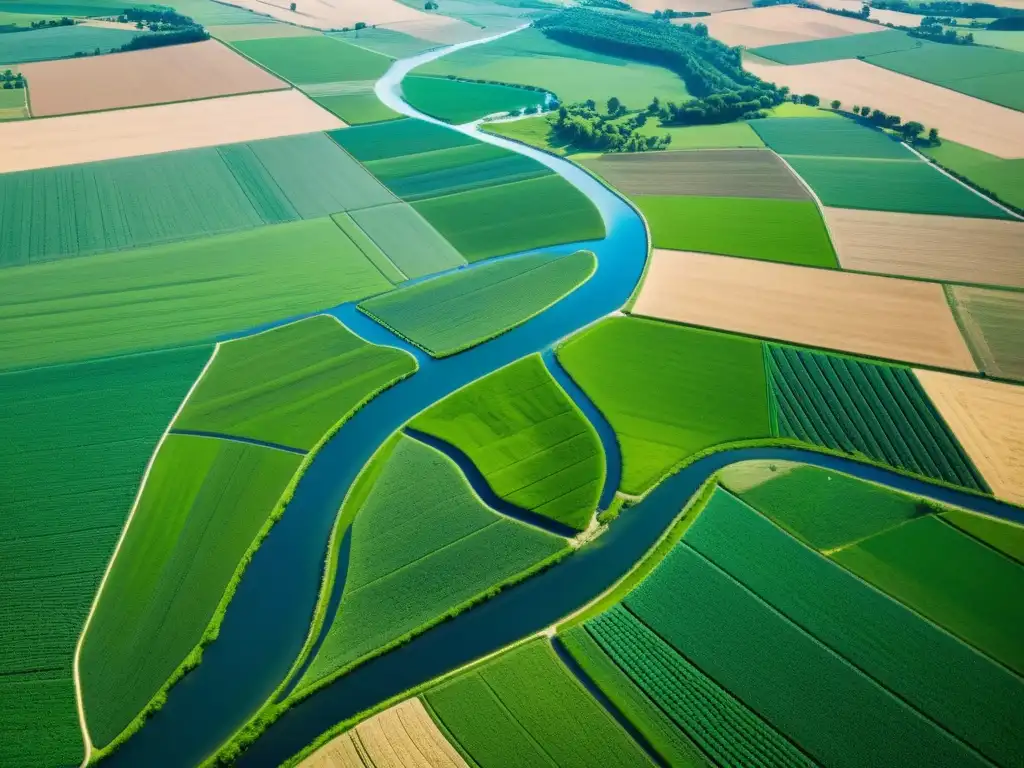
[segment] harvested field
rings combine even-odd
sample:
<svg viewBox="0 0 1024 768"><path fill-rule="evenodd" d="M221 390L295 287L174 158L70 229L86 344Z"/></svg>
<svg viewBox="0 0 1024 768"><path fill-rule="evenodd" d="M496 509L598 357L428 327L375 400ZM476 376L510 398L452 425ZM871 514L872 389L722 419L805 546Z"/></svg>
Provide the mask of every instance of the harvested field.
<svg viewBox="0 0 1024 768"><path fill-rule="evenodd" d="M871 7L869 19L880 24L891 24L895 26L908 26L914 28L919 26L925 15L877 8ZM858 13L862 11L863 5L861 0L823 0L822 7L835 10L843 10ZM992 0L991 5L999 5L1005 2L1013 3L1021 0Z"/></svg>
<svg viewBox="0 0 1024 768"><path fill-rule="evenodd" d="M819 95L824 103L839 98L845 105L866 104L890 114L897 114L939 129L942 136L1004 158L1024 157L1024 114L977 99L854 59L793 66L767 65L744 59L744 69L780 86L789 86L794 93L813 93Z"/></svg>
<svg viewBox="0 0 1024 768"><path fill-rule="evenodd" d="M755 149L711 150L665 153L606 154L594 159L584 160L580 163L606 180L626 195L682 195L809 200L810 196L803 185L773 152ZM788 124L796 121L784 120ZM814 121L830 123L834 121Z"/></svg>
<svg viewBox="0 0 1024 768"><path fill-rule="evenodd" d="M754 120L750 124L766 145L779 154L786 156L799 156L846 157L901 160L911 162L916 159L904 144L878 129L864 125L847 118L825 120L815 117L785 117Z"/></svg>
<svg viewBox="0 0 1024 768"><path fill-rule="evenodd" d="M715 14L699 20L708 26L709 35L731 46L743 46L747 48L757 48L801 41L840 37L854 34L880 32L883 28L861 20L827 14L811 9L787 5L761 7ZM678 19L675 23L693 23L693 19Z"/></svg>
<svg viewBox="0 0 1024 768"><path fill-rule="evenodd" d="M270 22L266 23L217 25L211 26L207 29L213 37L226 42L236 42L250 40L274 38L319 36L318 32L308 28L291 24L286 24Z"/></svg>
<svg viewBox="0 0 1024 768"><path fill-rule="evenodd" d="M1019 504L1024 504L1024 387L917 369L916 375L927 393L997 497Z"/></svg>
<svg viewBox="0 0 1024 768"><path fill-rule="evenodd" d="M335 129L343 126L342 122L297 91L288 90L100 113L0 124L0 143L6 150L0 157L0 173L52 167L248 141Z"/></svg>
<svg viewBox="0 0 1024 768"><path fill-rule="evenodd" d="M113 55L34 63L22 66L22 71L30 84L32 113L36 118L202 99L246 93L288 89L288 85L213 39L198 43L157 48ZM101 81L104 87L95 87Z"/></svg>
<svg viewBox="0 0 1024 768"><path fill-rule="evenodd" d="M1024 381L1024 293L958 286L950 286L948 290L954 310L965 333L967 341L983 371L992 377ZM1017 250L1017 256L1024 254L1024 250Z"/></svg>
<svg viewBox="0 0 1024 768"><path fill-rule="evenodd" d="M912 49L921 45L919 40L902 31L894 30L875 31L822 40L813 40L754 48L751 52L761 57L786 65L805 64L843 59L850 59L895 51Z"/></svg>
<svg viewBox="0 0 1024 768"><path fill-rule="evenodd" d="M22 63L70 57L79 52L93 52L98 49L105 53L119 48L144 32L133 30L102 28L75 25L32 30L3 36L0 40L0 62L7 64ZM30 15L31 20L35 21L38 17Z"/></svg>
<svg viewBox="0 0 1024 768"><path fill-rule="evenodd" d="M380 54L360 48L342 41L323 36L249 40L234 43L233 47L284 79L297 84L312 84L354 81L375 80L387 70L393 60Z"/></svg>
<svg viewBox="0 0 1024 768"><path fill-rule="evenodd" d="M412 698L385 710L332 740L301 762L298 768L446 768L470 768L459 752L449 743L418 698Z"/></svg>
<svg viewBox="0 0 1024 768"><path fill-rule="evenodd" d="M940 285L685 252L656 250L634 312L646 316L865 355L973 372L977 369L953 317Z"/></svg>
<svg viewBox="0 0 1024 768"><path fill-rule="evenodd" d="M825 207L824 214L843 269L944 281L1024 288L1024 223L1018 222L834 208Z"/></svg>

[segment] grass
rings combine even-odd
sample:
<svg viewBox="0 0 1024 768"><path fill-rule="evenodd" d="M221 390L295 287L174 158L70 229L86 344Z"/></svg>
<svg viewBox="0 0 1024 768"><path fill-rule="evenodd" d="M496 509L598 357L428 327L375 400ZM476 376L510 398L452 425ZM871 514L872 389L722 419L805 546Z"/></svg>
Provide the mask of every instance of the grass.
<svg viewBox="0 0 1024 768"><path fill-rule="evenodd" d="M18 368L99 357L211 340L216 336L306 312L315 311L386 290L392 287L330 219L294 223L183 243L0 270L0 368Z"/></svg>
<svg viewBox="0 0 1024 768"><path fill-rule="evenodd" d="M639 129L638 134L646 136L652 135L659 136L667 134L672 138L667 150L678 150L722 148L761 148L765 144L752 129L749 123L739 122L715 125L677 126L665 126L653 124L658 121L649 121L643 128Z"/></svg>
<svg viewBox="0 0 1024 768"><path fill-rule="evenodd" d="M395 204L351 212L351 218L401 272L406 278L417 278L466 265L466 260L416 210L406 203Z"/></svg>
<svg viewBox="0 0 1024 768"><path fill-rule="evenodd" d="M380 272L391 284L397 284L407 279L406 275L398 269L387 255L359 226L348 213L338 213L331 217L334 222L355 246Z"/></svg>
<svg viewBox="0 0 1024 768"><path fill-rule="evenodd" d="M497 261L454 272L369 299L359 304L360 310L435 357L445 357L470 348L515 328L558 301L584 283L596 270L596 259L591 251L579 251L573 254L536 253Z"/></svg>
<svg viewBox="0 0 1024 768"><path fill-rule="evenodd" d="M340 118L349 125L358 125L388 121L402 118L402 114L395 112L385 105L372 92L342 95L323 96L313 99L320 105Z"/></svg>
<svg viewBox="0 0 1024 768"><path fill-rule="evenodd" d="M512 86L488 83L467 82L441 77L410 76L402 80L402 92L408 102L414 107L424 113L453 124L463 124L490 114L516 111L545 104L545 96L543 92Z"/></svg>
<svg viewBox="0 0 1024 768"><path fill-rule="evenodd" d="M933 147L922 147L921 152L941 166L965 178L974 185L995 195L997 199L1024 210L1024 159L1004 159L967 146L944 139L940 145Z"/></svg>
<svg viewBox="0 0 1024 768"><path fill-rule="evenodd" d="M772 396L777 410L779 434L853 455L861 455L890 466L976 490L985 490L980 476L910 370L906 368L779 346L769 345L766 359Z"/></svg>
<svg viewBox="0 0 1024 768"><path fill-rule="evenodd" d="M7 714L0 721L0 763L7 765L75 765L83 759L83 746L76 711L71 671L75 644L149 458L162 432L209 356L209 347L195 348L0 375L0 434L0 464L6 468L0 486L5 521L0 538L0 628L0 708Z"/></svg>
<svg viewBox="0 0 1024 768"><path fill-rule="evenodd" d="M383 159L399 157L476 144L477 140L458 132L447 128L411 118L407 118L374 125L332 131L328 134L356 159L365 163Z"/></svg>
<svg viewBox="0 0 1024 768"><path fill-rule="evenodd" d="M534 355L504 368L456 392L413 419L411 426L455 445L473 461L499 498L582 531L586 528L596 509L605 478L605 464L600 441L593 427L550 374L539 356Z"/></svg>
<svg viewBox="0 0 1024 768"><path fill-rule="evenodd" d="M1018 673L1024 672L1024 649L1019 642L1019 628L1024 620L1024 607L1019 599L1024 583L1024 566L981 543L935 516L927 516L840 550L830 556L836 562Z"/></svg>
<svg viewBox="0 0 1024 768"><path fill-rule="evenodd" d="M26 97L27 89L4 89L0 90L0 121L12 119L17 119L28 116Z"/></svg>
<svg viewBox="0 0 1024 768"><path fill-rule="evenodd" d="M623 455L622 491L631 494L643 494L679 463L698 452L723 443L771 436L767 392L760 342L746 338L636 318L610 318L566 341L558 350L558 359L609 421L618 438Z"/></svg>
<svg viewBox="0 0 1024 768"><path fill-rule="evenodd" d="M329 37L303 37L263 39L235 42L230 45L267 69L295 84L310 84L352 81L377 80L390 66L393 59Z"/></svg>
<svg viewBox="0 0 1024 768"><path fill-rule="evenodd" d="M83 697L90 734L98 747L109 744L144 708L201 641L242 558L268 518L302 458L298 455L263 447L208 438L169 435L157 455L134 516L104 588L82 647L81 666Z"/></svg>
<svg viewBox="0 0 1024 768"><path fill-rule="evenodd" d="M79 52L92 53L99 49L104 54L116 50L144 32L133 30L92 27L77 25L41 29L3 35L0 39L0 63L24 63L69 57Z"/></svg>
<svg viewBox="0 0 1024 768"><path fill-rule="evenodd" d="M770 118L815 117L813 118L838 119L845 119L838 113L827 109L791 102L793 101L786 101L782 103L764 110Z"/></svg>
<svg viewBox="0 0 1024 768"><path fill-rule="evenodd" d="M1024 36L1020 32L1014 31L982 30L970 30L974 37L976 44L1024 52Z"/></svg>
<svg viewBox="0 0 1024 768"><path fill-rule="evenodd" d="M437 718L479 768L514 768L545 765L571 768L651 765L645 755L626 733L560 662L547 640L536 640L510 652L427 693L425 699Z"/></svg>
<svg viewBox="0 0 1024 768"><path fill-rule="evenodd" d="M540 148L558 155L572 154L571 145L557 137L547 116L535 116L508 121L484 123L479 127L484 131L515 140L531 146Z"/></svg>
<svg viewBox="0 0 1024 768"><path fill-rule="evenodd" d="M964 216L984 218L1011 218L1009 214L924 163L832 157L791 156L786 158L793 168L811 187L826 206L925 214Z"/></svg>
<svg viewBox="0 0 1024 768"><path fill-rule="evenodd" d="M600 239L605 236L604 224L596 207L585 195L559 176L551 174L536 178L448 195L414 203L413 207L431 223L468 261L473 262L494 256L530 250L558 244Z"/></svg>
<svg viewBox="0 0 1024 768"><path fill-rule="evenodd" d="M684 538L688 544L803 629L925 716L998 764L1012 763L1016 750L1006 735L1012 728L1006 713L1018 712L1024 703L1024 681L915 613L796 541L738 499L719 489ZM947 571L953 572L961 566L950 561ZM967 754L958 764L971 761Z"/></svg>
<svg viewBox="0 0 1024 768"><path fill-rule="evenodd" d="M301 688L335 676L362 659L381 652L484 597L500 586L564 550L564 540L503 517L490 510L474 493L454 462L438 451L405 436L394 449L351 525L351 550L341 603L319 650L300 683Z"/></svg>
<svg viewBox="0 0 1024 768"><path fill-rule="evenodd" d="M78 17L118 15L124 11L123 4L112 0L14 0L4 3L4 11L11 13L42 14L48 16L62 17L63 16ZM149 7L153 4L141 4L137 7Z"/></svg>
<svg viewBox="0 0 1024 768"><path fill-rule="evenodd" d="M1024 527L984 515L975 514L960 510L950 510L942 514L943 519L974 538L1005 554L1019 563L1024 564Z"/></svg>
<svg viewBox="0 0 1024 768"><path fill-rule="evenodd" d="M768 46L751 49L752 53L769 60L788 65L808 64L829 61L858 58L897 51L911 50L922 45L921 41L900 30L889 30Z"/></svg>
<svg viewBox="0 0 1024 768"><path fill-rule="evenodd" d="M216 357L175 422L174 428L216 432L310 450L336 422L340 421L373 394L412 374L416 369L415 358L402 350L370 344L352 333L333 317L321 315L220 345Z"/></svg>
<svg viewBox="0 0 1024 768"><path fill-rule="evenodd" d="M882 131L858 123L851 119L823 120L815 117L791 118L769 118L752 121L750 125L770 148L781 155L804 155L830 157L847 157L887 159L912 161L914 157L902 143Z"/></svg>
<svg viewBox="0 0 1024 768"><path fill-rule="evenodd" d="M654 247L711 253L800 265L838 268L838 262L820 213L814 201L784 200L753 198L638 195L632 198L648 222Z"/></svg>

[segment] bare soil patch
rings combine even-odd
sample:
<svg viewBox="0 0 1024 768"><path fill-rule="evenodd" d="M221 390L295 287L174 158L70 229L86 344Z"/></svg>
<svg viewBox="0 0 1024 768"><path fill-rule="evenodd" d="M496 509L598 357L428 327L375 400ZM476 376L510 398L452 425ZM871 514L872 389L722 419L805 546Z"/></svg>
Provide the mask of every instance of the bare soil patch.
<svg viewBox="0 0 1024 768"><path fill-rule="evenodd" d="M854 59L793 66L767 66L745 55L743 68L779 86L789 86L794 93L811 93L819 96L824 104L838 98L845 105L867 105L891 114L898 114L905 120L915 120L929 127L937 127L943 137L1006 158L1024 157L1024 113L1016 111L974 98Z"/></svg>
<svg viewBox="0 0 1024 768"><path fill-rule="evenodd" d="M976 467L997 497L1018 504L1024 504L1024 387L918 369L916 374L922 385Z"/></svg>
<svg viewBox="0 0 1024 768"><path fill-rule="evenodd" d="M322 131L345 127L344 123L297 91L289 90L115 111L0 124L0 145L6 150L0 153L0 173L67 165Z"/></svg>
<svg viewBox="0 0 1024 768"><path fill-rule="evenodd" d="M959 318L969 345L984 372L989 375L1000 378L1024 381L1024 293L960 286L949 288L955 313ZM1024 255L1024 250L1019 250L1018 256Z"/></svg>
<svg viewBox="0 0 1024 768"><path fill-rule="evenodd" d="M684 151L664 153L609 154L580 162L627 195L690 195L803 200L810 199L809 193L781 159L771 151L756 149L721 149Z"/></svg>
<svg viewBox="0 0 1024 768"><path fill-rule="evenodd" d="M940 286L935 284L689 252L655 249L643 287L634 310L635 314L868 356L973 372L977 370Z"/></svg>
<svg viewBox="0 0 1024 768"><path fill-rule="evenodd" d="M833 15L811 9L788 5L781 5L749 9L713 15L698 20L707 25L710 35L731 46L742 46L750 48L881 31L885 28L862 20ZM681 19L674 23L694 22L692 19Z"/></svg>
<svg viewBox="0 0 1024 768"><path fill-rule="evenodd" d="M983 284L1024 288L1024 222L832 208L823 208L824 214L843 269L954 282Z"/></svg>
<svg viewBox="0 0 1024 768"><path fill-rule="evenodd" d="M286 89L290 86L217 41L210 41L102 56L39 62L24 65L23 71L30 84L32 113L37 117L44 117L100 111L256 92Z"/></svg>

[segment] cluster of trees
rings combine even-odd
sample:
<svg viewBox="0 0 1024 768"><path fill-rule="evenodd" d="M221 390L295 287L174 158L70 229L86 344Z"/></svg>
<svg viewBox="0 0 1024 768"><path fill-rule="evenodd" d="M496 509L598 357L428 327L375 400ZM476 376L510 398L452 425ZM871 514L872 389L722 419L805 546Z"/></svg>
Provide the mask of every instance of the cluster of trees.
<svg viewBox="0 0 1024 768"><path fill-rule="evenodd" d="M900 11L909 13L962 18L1000 18L1022 15L1022 10L983 3L963 2L956 0L935 0L928 2L910 2L906 0L872 0L871 5L876 8L880 9Z"/></svg>
<svg viewBox="0 0 1024 768"><path fill-rule="evenodd" d="M194 26L198 24L191 18L180 14L172 10L166 9L128 8L117 19L122 23L135 23L138 28L147 28L158 31Z"/></svg>
<svg viewBox="0 0 1024 768"><path fill-rule="evenodd" d="M59 19L40 20L31 22L31 29L38 29L51 27L72 26L75 24L74 20L66 16Z"/></svg>
<svg viewBox="0 0 1024 768"><path fill-rule="evenodd" d="M709 12L703 11L676 11L671 9L667 9L663 11L655 10L652 15L654 19L670 20L677 18L686 18L703 17L711 15Z"/></svg>
<svg viewBox="0 0 1024 768"><path fill-rule="evenodd" d="M601 8L605 8L614 10L629 11L633 10L632 6L622 0L580 0L577 5Z"/></svg>
<svg viewBox="0 0 1024 768"><path fill-rule="evenodd" d="M210 39L210 35L203 27L198 25L176 30L149 35L139 35L120 47L119 52L125 52L198 42Z"/></svg>
<svg viewBox="0 0 1024 768"><path fill-rule="evenodd" d="M922 139L922 135L926 129L924 125L916 121L910 121L903 123L900 116L887 114L880 110L865 106L854 105L851 111L852 115L859 116L876 126L896 132L908 143L917 144L925 141L929 144L937 146L940 142L939 132L937 128L928 129L927 139ZM839 111L842 102L836 100L831 103L832 109Z"/></svg>
<svg viewBox="0 0 1024 768"><path fill-rule="evenodd" d="M578 148L598 150L608 152L631 152L662 150L671 143L671 136L667 134L660 136L643 136L636 130L647 124L648 114L642 111L633 114L624 120L631 113L616 96L608 100L605 113L600 113L595 102L591 100L582 103L559 107L557 116L551 124L556 136Z"/></svg>
<svg viewBox="0 0 1024 768"><path fill-rule="evenodd" d="M14 73L11 69L7 69L2 73L0 73L0 83L2 83L2 88L7 90L14 89L25 89L26 83L24 76L20 73Z"/></svg>
<svg viewBox="0 0 1024 768"><path fill-rule="evenodd" d="M987 28L991 30L1016 31L1024 31L1024 15L1013 16L996 19L988 24Z"/></svg>
<svg viewBox="0 0 1024 768"><path fill-rule="evenodd" d="M959 36L955 30L945 30L937 18L931 17L925 17L918 28L902 27L910 36L938 43L958 45L974 45L974 37L972 33L968 33Z"/></svg>

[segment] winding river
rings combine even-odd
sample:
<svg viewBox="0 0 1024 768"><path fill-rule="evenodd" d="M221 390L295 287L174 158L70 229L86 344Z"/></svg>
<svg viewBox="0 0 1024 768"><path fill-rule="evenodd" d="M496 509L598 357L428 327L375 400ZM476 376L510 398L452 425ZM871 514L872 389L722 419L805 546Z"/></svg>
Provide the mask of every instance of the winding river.
<svg viewBox="0 0 1024 768"><path fill-rule="evenodd" d="M560 339L622 307L640 280L648 250L645 223L627 203L579 168L562 159L481 131L473 125L451 128L533 158L554 170L588 196L599 209L609 235L603 240L544 249L568 253L584 246L597 254L598 269L587 283L558 303L513 331L456 356L435 361L346 304L330 311L366 340L403 348L416 356L421 370L361 408L321 450L298 485L291 504L251 562L228 609L218 639L206 649L202 663L170 691L165 706L104 763L119 766L177 767L197 764L208 757L258 710L283 680L304 643L319 589L328 538L347 488L378 446L407 420L456 389L526 355L542 352L547 366L594 423L606 448L610 477L602 496L602 507L611 499L621 470L618 449L611 428L560 367L550 351ZM541 629L592 600L628 572L670 524L686 501L711 473L733 462L749 459L786 459L827 467L944 502L1023 522L1024 513L1015 507L937 486L853 461L796 449L747 448L724 451L698 460L664 482L642 502L621 516L604 534L552 568L431 629L400 648L364 664L289 710L262 735L240 759L240 766L276 766L338 722L399 693ZM397 61L375 86L379 99L397 112L435 123L401 100L400 81L411 69L455 50L504 36L499 35Z"/></svg>

